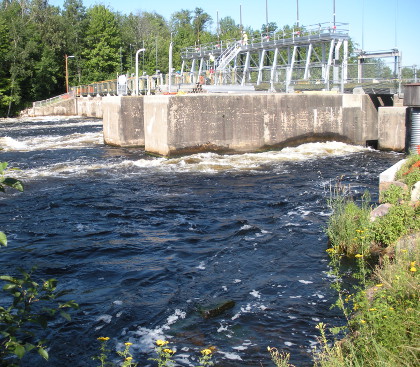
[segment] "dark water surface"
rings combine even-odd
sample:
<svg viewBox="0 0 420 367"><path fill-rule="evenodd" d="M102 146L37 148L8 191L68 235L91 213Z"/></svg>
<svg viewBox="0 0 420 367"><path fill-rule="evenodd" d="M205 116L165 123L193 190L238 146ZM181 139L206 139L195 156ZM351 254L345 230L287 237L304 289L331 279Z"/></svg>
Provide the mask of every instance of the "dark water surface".
<svg viewBox="0 0 420 367"><path fill-rule="evenodd" d="M158 339L167 339L176 350L178 365L192 366L202 347L213 345L219 349L215 356L218 366L272 366L267 351L268 345L287 350L297 366L311 366L311 348L317 343L315 325L321 321L331 325L342 322L338 311L329 309L335 299L328 276L327 240L323 232L329 213L326 203L330 184L339 176L360 195L367 187L376 199L379 173L401 158L399 154L379 152L337 143L309 144L279 152L225 156L202 154L174 159L153 158L136 149L120 149L103 145L101 120L57 118L0 121L0 160L22 169L15 174L25 182L25 193L11 192L0 196L0 229L8 234L9 246L1 251L0 258L2 273L11 273L18 265L27 268L37 264L37 274L43 278L57 277L60 288L72 290L67 297L79 303L81 309L73 313L71 322L59 321L49 333L51 362L47 363L35 356L25 361L26 366L97 366L91 358L97 351L97 336L110 336L112 349L127 341L133 342L134 355L140 366L151 365L153 343ZM234 300L235 306L215 318L203 319L198 312L199 308L216 302Z"/></svg>

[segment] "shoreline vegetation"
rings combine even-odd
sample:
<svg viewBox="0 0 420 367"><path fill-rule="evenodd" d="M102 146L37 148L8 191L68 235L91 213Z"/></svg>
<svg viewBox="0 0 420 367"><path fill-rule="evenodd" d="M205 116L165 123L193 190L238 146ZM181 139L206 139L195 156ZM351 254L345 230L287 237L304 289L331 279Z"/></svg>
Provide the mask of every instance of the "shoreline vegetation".
<svg viewBox="0 0 420 367"><path fill-rule="evenodd" d="M337 292L337 300L334 306L339 308L345 317L346 324L340 327L329 328L323 323L318 324L320 346L314 353L314 366L321 367L366 366L412 367L420 365L420 305L419 273L420 265L420 206L418 195L420 176L420 154L411 154L396 174L395 181L388 184L380 193L380 205L374 208L370 204L370 196L367 192L357 201L353 198L349 187L344 187L340 182L332 189L329 205L333 212L326 229L330 246L327 250L330 257L330 275L333 279L332 286ZM279 367L292 365L284 363L275 365Z"/></svg>

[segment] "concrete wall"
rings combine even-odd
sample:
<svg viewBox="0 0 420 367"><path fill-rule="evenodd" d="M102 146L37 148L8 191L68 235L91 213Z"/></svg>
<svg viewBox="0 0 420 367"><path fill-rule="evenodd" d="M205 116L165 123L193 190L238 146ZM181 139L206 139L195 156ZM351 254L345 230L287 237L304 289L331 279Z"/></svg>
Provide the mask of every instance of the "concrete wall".
<svg viewBox="0 0 420 367"><path fill-rule="evenodd" d="M102 97L98 96L96 97L87 97L71 98L66 100L58 101L46 106L29 108L26 112L29 116L50 116L55 115L70 116L74 116L74 115L90 117L102 118L103 115L102 110Z"/></svg>
<svg viewBox="0 0 420 367"><path fill-rule="evenodd" d="M77 104L77 108L76 115L90 117L103 118L102 103L102 97L98 96L94 97L89 96L87 97L80 97L76 98Z"/></svg>
<svg viewBox="0 0 420 367"><path fill-rule="evenodd" d="M203 151L236 152L254 151L300 144L305 142L335 140L364 145L367 140L378 140L377 112L368 95L343 95L327 93L309 94L257 94L204 94L176 96L145 96L144 101L145 146L146 151L167 156L179 154L186 154Z"/></svg>
<svg viewBox="0 0 420 367"><path fill-rule="evenodd" d="M380 107L378 111L378 127L380 139L379 140L378 148L382 150L404 151L406 146L406 115L407 107Z"/></svg>
<svg viewBox="0 0 420 367"><path fill-rule="evenodd" d="M28 110L28 114L32 116L40 116L63 115L77 115L77 103L75 98L69 98L71 99L64 100L50 105L39 107L34 107Z"/></svg>
<svg viewBox="0 0 420 367"><path fill-rule="evenodd" d="M117 97L103 97L102 101L103 117L103 125L104 141L106 144L120 146L145 146L144 136L143 103L144 97L140 96L136 97L132 96L119 96Z"/></svg>

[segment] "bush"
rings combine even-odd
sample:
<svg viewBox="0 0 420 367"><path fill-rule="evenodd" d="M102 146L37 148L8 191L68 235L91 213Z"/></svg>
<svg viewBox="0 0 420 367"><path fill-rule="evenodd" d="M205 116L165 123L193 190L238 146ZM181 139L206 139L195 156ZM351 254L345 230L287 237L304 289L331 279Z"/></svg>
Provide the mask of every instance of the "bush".
<svg viewBox="0 0 420 367"><path fill-rule="evenodd" d="M373 237L374 241L384 247L389 246L396 242L400 237L414 230L420 229L420 222L415 209L407 204L403 204L401 205L395 205L391 207L387 215L377 219L372 226Z"/></svg>

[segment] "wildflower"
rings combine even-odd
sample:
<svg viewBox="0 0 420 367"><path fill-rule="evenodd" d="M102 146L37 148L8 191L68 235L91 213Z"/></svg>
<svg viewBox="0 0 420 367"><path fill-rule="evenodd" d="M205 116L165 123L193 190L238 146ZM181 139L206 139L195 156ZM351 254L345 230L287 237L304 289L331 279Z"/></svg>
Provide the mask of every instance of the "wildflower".
<svg viewBox="0 0 420 367"><path fill-rule="evenodd" d="M362 319L360 322L363 324L367 323L366 322L366 321Z"/></svg>
<svg viewBox="0 0 420 367"><path fill-rule="evenodd" d="M201 353L204 355L210 355L212 352L212 350L208 349L205 349L201 350ZM270 351L270 347L268 347L269 352Z"/></svg>
<svg viewBox="0 0 420 367"><path fill-rule="evenodd" d="M417 270L418 269L414 266L410 267L410 269L411 272L416 272Z"/></svg>
<svg viewBox="0 0 420 367"><path fill-rule="evenodd" d="M127 361L131 361L133 359L130 355L129 357L126 357L125 360Z"/></svg>
<svg viewBox="0 0 420 367"><path fill-rule="evenodd" d="M107 341L111 338L107 337L98 337L97 340L102 341Z"/></svg>
<svg viewBox="0 0 420 367"><path fill-rule="evenodd" d="M172 350L168 348L167 348L162 351L165 353L169 354L173 354L176 353Z"/></svg>
<svg viewBox="0 0 420 367"><path fill-rule="evenodd" d="M130 346L133 344L130 342L126 342L125 344L126 346Z"/></svg>
<svg viewBox="0 0 420 367"><path fill-rule="evenodd" d="M393 307L389 307L389 310L393 311L395 309Z"/></svg>
<svg viewBox="0 0 420 367"><path fill-rule="evenodd" d="M361 258L364 256L361 254L356 254L355 257L357 258Z"/></svg>
<svg viewBox="0 0 420 367"><path fill-rule="evenodd" d="M335 249L333 248L329 248L325 251L328 253L334 253L335 251Z"/></svg>
<svg viewBox="0 0 420 367"><path fill-rule="evenodd" d="M158 340L157 339L156 344L161 347L166 345L170 342L162 340Z"/></svg>
<svg viewBox="0 0 420 367"><path fill-rule="evenodd" d="M370 308L369 311L377 311L377 309L375 308Z"/></svg>
<svg viewBox="0 0 420 367"><path fill-rule="evenodd" d="M374 285L377 287L378 287L378 288L383 286L383 284L381 283L379 284Z"/></svg>

